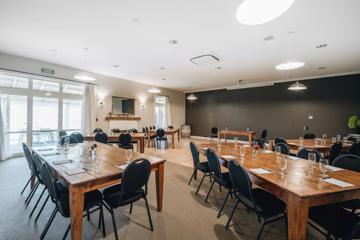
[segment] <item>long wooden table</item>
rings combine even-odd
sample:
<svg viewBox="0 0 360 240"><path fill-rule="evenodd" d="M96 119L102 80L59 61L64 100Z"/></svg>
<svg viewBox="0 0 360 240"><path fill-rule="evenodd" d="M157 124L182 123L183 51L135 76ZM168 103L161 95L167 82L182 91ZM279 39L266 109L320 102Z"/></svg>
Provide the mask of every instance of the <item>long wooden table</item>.
<svg viewBox="0 0 360 240"><path fill-rule="evenodd" d="M166 135L171 135L172 139L172 147L174 150L175 146L175 134L177 134L178 138L178 143L180 140L180 130L179 128L177 129L164 129ZM148 147L150 147L150 137L151 135L156 133L156 129L152 129L154 130L149 130L148 143Z"/></svg>
<svg viewBox="0 0 360 240"><path fill-rule="evenodd" d="M91 168L92 166L90 158L90 146L95 142L86 142L83 144L79 144L75 146L71 147L68 158L75 161L73 163L58 165L53 164L54 160L64 159L64 156L58 155L43 158L50 163L50 166L58 178L65 183L69 190L69 195L71 222L71 240L78 240L82 238L82 231L84 199L84 193L94 190L120 183L123 170L116 166L126 164L125 154L125 150L120 148L113 147L109 145L96 142L97 146L96 155L100 163L99 172L89 171L79 174L69 176L65 171L69 167L73 166ZM151 162L152 170L155 171L156 185L157 209L160 213L162 211L163 203L164 166L166 160L144 154L134 153L132 160L139 158L146 158ZM43 152L38 151L39 155Z"/></svg>
<svg viewBox="0 0 360 240"><path fill-rule="evenodd" d="M319 171L317 167L310 173L307 171L308 167L308 161L301 159L292 160L288 158L288 163L286 171L286 175L282 176L277 172L279 172L275 153L271 151L258 152L254 158L252 155L252 147L247 147L245 157L241 159L239 153L239 148L234 146L234 144L222 144L221 149L217 148L216 144L202 144L198 146L199 151L204 154L206 149L210 147L216 150L219 157L227 161L231 159L227 159L222 155L229 155L234 156L237 161L248 170L250 176L253 183L265 189L287 203L288 221L288 239L293 240L302 240L306 239L307 233L308 212L310 207L315 206L328 204L360 198L360 173L347 170L333 171L327 173L330 177L353 184L354 186L343 188L326 182L320 179ZM272 171L268 174L260 174L250 171L254 168L262 168Z"/></svg>
<svg viewBox="0 0 360 240"><path fill-rule="evenodd" d="M229 130L221 130L219 131L218 132L218 140L220 140L222 135L223 137L224 135L225 142L227 141L227 137L230 136L244 136L248 137L248 140L250 144L254 139L256 133L252 131L247 131Z"/></svg>
<svg viewBox="0 0 360 240"><path fill-rule="evenodd" d="M145 133L131 133L132 140L134 141L138 141L139 146L138 150L140 153L144 153L145 143ZM118 142L120 134L110 134L112 135L108 135L108 141L111 142ZM87 141L95 141L95 134L91 134L93 135L84 136L84 139Z"/></svg>

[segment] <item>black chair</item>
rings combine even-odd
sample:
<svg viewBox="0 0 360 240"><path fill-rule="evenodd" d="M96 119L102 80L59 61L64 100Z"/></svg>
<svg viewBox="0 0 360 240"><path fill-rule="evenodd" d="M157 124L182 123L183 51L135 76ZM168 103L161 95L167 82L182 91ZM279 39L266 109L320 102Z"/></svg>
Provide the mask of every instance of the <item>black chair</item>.
<svg viewBox="0 0 360 240"><path fill-rule="evenodd" d="M214 151L213 149L209 148L206 150L206 154L210 171L211 177L213 180L209 190L205 199L205 202L208 202L208 199L215 182L219 184L220 190L222 186L223 187L227 189L228 191L224 199L220 209L217 216L219 218L230 194L232 195L234 193L229 173L228 172L224 173L221 172L220 162L219 161L218 157Z"/></svg>
<svg viewBox="0 0 360 240"><path fill-rule="evenodd" d="M324 206L319 206L310 208L309 213L309 224L321 233L326 236L326 239L332 239L331 236L333 236L337 239L349 240L354 239L360 239L360 217L356 214L350 212L342 208L335 205L326 205ZM323 229L321 229L312 223L315 223ZM325 231L321 230L324 229Z"/></svg>
<svg viewBox="0 0 360 240"><path fill-rule="evenodd" d="M266 149L265 141L262 139L257 139L253 140L251 145L253 146L258 145L260 148L265 149Z"/></svg>
<svg viewBox="0 0 360 240"><path fill-rule="evenodd" d="M210 138L211 142L213 142L213 138L218 138L218 128L216 127L212 127L211 130L211 136L210 134L211 140Z"/></svg>
<svg viewBox="0 0 360 240"><path fill-rule="evenodd" d="M32 161L33 161L30 149L28 147L25 143L22 143L22 145L26 160L28 164L28 166L30 170L30 177L26 184L22 190L20 194L21 195L22 195L29 184L34 177L35 179L36 168L35 170Z"/></svg>
<svg viewBox="0 0 360 240"><path fill-rule="evenodd" d="M262 133L261 134L260 139L262 139L266 141L268 133L267 129L263 129Z"/></svg>
<svg viewBox="0 0 360 240"><path fill-rule="evenodd" d="M149 137L150 137L150 141L152 144L153 147L155 144L156 134L151 134L151 132L149 132L149 128L147 127L145 127L145 132L147 141L149 141Z"/></svg>
<svg viewBox="0 0 360 240"><path fill-rule="evenodd" d="M195 144L192 140L190 143L190 148L194 165L194 171L188 183L188 185L190 185L192 180L198 171L200 171L205 174L202 177L199 185L195 193L197 195L200 188L202 184L204 179L206 176L210 176L210 171L209 167L208 162L200 162L199 155L199 153Z"/></svg>
<svg viewBox="0 0 360 240"><path fill-rule="evenodd" d="M100 133L104 131L100 128L96 128L93 130L93 133L97 134L95 133Z"/></svg>
<svg viewBox="0 0 360 240"><path fill-rule="evenodd" d="M118 145L120 148L127 149L133 149L133 144L131 142L132 137L131 136L129 133L123 133L119 135L119 140Z"/></svg>
<svg viewBox="0 0 360 240"><path fill-rule="evenodd" d="M274 141L275 145L279 143L282 143L287 144L287 141L282 137L277 137L277 139L276 137Z"/></svg>
<svg viewBox="0 0 360 240"><path fill-rule="evenodd" d="M308 157L309 153L315 153L316 155L316 161L319 161L321 157L321 154L316 150L304 148L303 148L299 150L296 156L300 158L308 160Z"/></svg>
<svg viewBox="0 0 360 240"><path fill-rule="evenodd" d="M317 136L313 133L305 133L303 137L305 139L315 139L316 137Z"/></svg>
<svg viewBox="0 0 360 240"><path fill-rule="evenodd" d="M102 132L99 132L95 134L95 141L100 142L106 144L108 143L108 137L106 133Z"/></svg>
<svg viewBox="0 0 360 240"><path fill-rule="evenodd" d="M119 128L115 128L111 129L111 132L117 134L121 132Z"/></svg>
<svg viewBox="0 0 360 240"><path fill-rule="evenodd" d="M71 134L70 137L70 144L82 143L84 142L84 138L82 134L78 132L75 132Z"/></svg>
<svg viewBox="0 0 360 240"><path fill-rule="evenodd" d="M174 128L171 124L170 126L169 124L168 129L173 129Z"/></svg>
<svg viewBox="0 0 360 240"><path fill-rule="evenodd" d="M237 192L237 199L230 216L228 220L225 228L228 229L231 220L236 209L238 204L241 203L249 210L255 212L259 219L263 219L261 227L257 235L257 240L259 240L261 236L263 229L265 225L276 221L285 218L285 227L287 231L287 225L286 204L282 201L272 194L260 188L252 188L252 183L247 172L240 164L232 160L228 163L230 176L234 190Z"/></svg>
<svg viewBox="0 0 360 240"><path fill-rule="evenodd" d="M67 135L67 132L64 130L60 130L59 132L59 136L60 138Z"/></svg>
<svg viewBox="0 0 360 240"><path fill-rule="evenodd" d="M283 143L279 143L275 145L275 147L279 146L281 149L281 153L284 154L288 155L290 154L290 150L287 144Z"/></svg>
<svg viewBox="0 0 360 240"><path fill-rule="evenodd" d="M360 156L360 142L354 142L350 148L349 150L349 154L351 154L355 155Z"/></svg>
<svg viewBox="0 0 360 240"><path fill-rule="evenodd" d="M328 158L330 166L331 165L333 165L333 161L341 154L342 146L342 142L338 141L336 142L330 147L329 152Z"/></svg>
<svg viewBox="0 0 360 240"><path fill-rule="evenodd" d="M58 211L63 217L68 218L70 217L69 194L65 186L61 182L56 180L52 174L50 169L47 163L43 160L42 169L42 174L44 178L44 182L47 188L52 201L55 205L55 208L52 213L40 237L41 240L44 239ZM102 225L103 236L105 237L105 224L103 215L102 200L102 195L100 191L94 190L84 194L84 211L88 214L92 213L100 209L98 228L100 229ZM62 239L65 239L70 229L70 224L69 224ZM36 158L41 158L38 154Z"/></svg>
<svg viewBox="0 0 360 240"><path fill-rule="evenodd" d="M165 148L168 148L168 140L166 136L165 137L165 133L164 129L160 128L156 130L156 147L158 148L162 142L165 142Z"/></svg>
<svg viewBox="0 0 360 240"><path fill-rule="evenodd" d="M157 127L153 126L153 130L157 129L155 128Z"/></svg>
<svg viewBox="0 0 360 240"><path fill-rule="evenodd" d="M151 125L149 128L151 131L153 129Z"/></svg>
<svg viewBox="0 0 360 240"><path fill-rule="evenodd" d="M150 174L151 170L151 163L146 159L141 158L131 162L124 171L122 175L121 184L115 185L105 189L103 192L104 200L105 204L104 205L109 211L112 217L113 226L116 240L118 238L117 229L114 214L114 209L123 206L130 205L130 214L132 213L132 209L133 203L141 199L145 200L146 207L151 231L153 231L153 227L151 218L150 211L147 199L147 192L142 188L146 188Z"/></svg>

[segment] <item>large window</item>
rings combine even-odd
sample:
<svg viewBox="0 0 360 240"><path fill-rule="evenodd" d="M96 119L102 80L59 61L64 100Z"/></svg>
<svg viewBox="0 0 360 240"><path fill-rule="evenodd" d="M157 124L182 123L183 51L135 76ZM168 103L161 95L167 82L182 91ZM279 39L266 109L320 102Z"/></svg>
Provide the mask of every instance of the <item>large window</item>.
<svg viewBox="0 0 360 240"><path fill-rule="evenodd" d="M49 78L34 78L21 75L11 74L0 72L0 108L3 126L0 126L3 131L4 143L5 151L8 156L13 156L22 153L22 148L21 143L25 142L31 146L47 145L51 145L56 143L58 136L58 131L62 129L66 130L70 133L76 131L80 131L82 127L82 108L84 88L84 84L80 84L67 82L62 82Z"/></svg>

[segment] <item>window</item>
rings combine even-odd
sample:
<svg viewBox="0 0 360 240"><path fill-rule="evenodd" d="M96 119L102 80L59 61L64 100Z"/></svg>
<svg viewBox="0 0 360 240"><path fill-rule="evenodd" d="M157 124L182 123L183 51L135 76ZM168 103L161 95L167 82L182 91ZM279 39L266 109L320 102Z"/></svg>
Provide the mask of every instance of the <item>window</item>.
<svg viewBox="0 0 360 240"><path fill-rule="evenodd" d="M62 121L63 126L62 129L69 131L80 131L81 127L82 119L82 100L76 100L64 99L63 102L63 123Z"/></svg>
<svg viewBox="0 0 360 240"><path fill-rule="evenodd" d="M164 96L155 96L155 124L157 128L165 128L167 124L166 123L166 97Z"/></svg>
<svg viewBox="0 0 360 240"><path fill-rule="evenodd" d="M84 93L84 85L67 84L63 84L63 92L66 93L81 95L85 94Z"/></svg>
<svg viewBox="0 0 360 240"><path fill-rule="evenodd" d="M0 72L0 87L20 88L28 88L29 84L29 82L28 78L18 77L2 74Z"/></svg>
<svg viewBox="0 0 360 240"><path fill-rule="evenodd" d="M34 79L33 82L33 89L36 90L50 92L59 92L60 88L60 83L56 82L46 81L42 80L38 80Z"/></svg>

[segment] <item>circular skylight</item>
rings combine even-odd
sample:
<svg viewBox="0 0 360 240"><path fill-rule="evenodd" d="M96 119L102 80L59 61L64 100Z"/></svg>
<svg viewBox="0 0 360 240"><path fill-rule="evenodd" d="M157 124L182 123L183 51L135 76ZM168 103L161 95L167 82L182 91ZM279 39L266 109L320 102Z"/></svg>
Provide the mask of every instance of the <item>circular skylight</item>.
<svg viewBox="0 0 360 240"><path fill-rule="evenodd" d="M301 67L305 65L303 62L288 62L280 64L275 67L278 70L287 70L296 69Z"/></svg>

